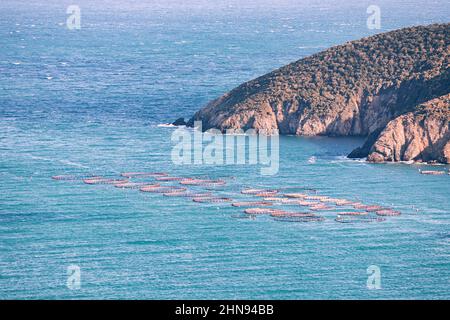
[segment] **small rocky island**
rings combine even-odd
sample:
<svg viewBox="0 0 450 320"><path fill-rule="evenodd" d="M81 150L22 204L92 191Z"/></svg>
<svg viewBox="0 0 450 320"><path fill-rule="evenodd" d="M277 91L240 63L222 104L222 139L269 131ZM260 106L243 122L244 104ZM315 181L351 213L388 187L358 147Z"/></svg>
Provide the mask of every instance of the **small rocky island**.
<svg viewBox="0 0 450 320"><path fill-rule="evenodd" d="M360 158L367 157L368 161L378 162L391 161L435 161L450 164L450 68L450 23L406 28L373 36L334 47L287 65L268 74L243 84L208 104L191 118L186 125L192 126L195 121L202 121L204 130L215 128L222 130L235 129L278 130L280 134L342 136L367 136L366 143L352 152L349 157Z"/></svg>

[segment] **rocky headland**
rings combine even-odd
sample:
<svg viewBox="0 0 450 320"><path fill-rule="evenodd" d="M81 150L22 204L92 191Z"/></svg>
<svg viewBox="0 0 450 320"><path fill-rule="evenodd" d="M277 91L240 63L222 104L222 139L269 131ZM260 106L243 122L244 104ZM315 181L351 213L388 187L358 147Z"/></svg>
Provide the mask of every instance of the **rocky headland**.
<svg viewBox="0 0 450 320"><path fill-rule="evenodd" d="M389 161L434 161L450 163L449 126L450 117L449 106L450 80L450 23L405 28L353 41L334 47L287 65L268 74L243 84L208 104L191 118L187 124L192 126L195 121L202 121L203 129L216 128L224 131L228 129L254 129L258 131L278 130L279 134L343 136L367 136L366 144L350 153L349 157L367 157L368 161L380 162Z"/></svg>

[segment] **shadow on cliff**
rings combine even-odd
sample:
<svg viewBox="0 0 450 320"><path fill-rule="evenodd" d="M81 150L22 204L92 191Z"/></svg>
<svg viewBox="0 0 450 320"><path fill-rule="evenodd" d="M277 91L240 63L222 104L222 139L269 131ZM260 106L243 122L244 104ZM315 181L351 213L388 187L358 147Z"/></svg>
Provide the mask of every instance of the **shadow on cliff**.
<svg viewBox="0 0 450 320"><path fill-rule="evenodd" d="M385 112L378 110L377 114L385 114L386 111L389 116L385 120L381 119L368 119L366 115L368 109L369 111L372 107L368 101L368 94L359 107L361 111L359 115L359 119L353 118L353 122L357 121L366 122L367 129L373 124L378 122L376 128L367 132L367 139L363 146L357 148L348 155L349 158L362 158L367 157L370 152L373 145L389 122L399 116L408 112L416 111L417 106L421 104L449 93L450 87L450 69L447 69L439 75L430 79L415 79L403 82L398 86L392 86L381 90L375 97L381 97L385 95L395 95L395 102L391 104L377 106L383 108ZM330 126L335 125L340 119L336 119Z"/></svg>

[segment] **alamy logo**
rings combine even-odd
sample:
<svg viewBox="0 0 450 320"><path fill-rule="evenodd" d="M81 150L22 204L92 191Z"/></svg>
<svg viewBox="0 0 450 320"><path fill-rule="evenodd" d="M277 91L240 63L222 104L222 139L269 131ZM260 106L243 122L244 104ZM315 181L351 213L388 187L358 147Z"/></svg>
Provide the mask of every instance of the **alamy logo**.
<svg viewBox="0 0 450 320"><path fill-rule="evenodd" d="M77 5L71 5L67 8L66 13L70 15L69 16L66 21L67 28L70 30L81 29L81 11L79 6Z"/></svg>
<svg viewBox="0 0 450 320"><path fill-rule="evenodd" d="M381 289L381 271L379 267L375 265L372 265L367 268L367 273L369 276L367 280L367 288L371 290L374 289Z"/></svg>
<svg viewBox="0 0 450 320"><path fill-rule="evenodd" d="M379 6L375 5L370 5L367 9L366 13L370 15L367 19L367 25L368 29L380 29L381 27L381 10Z"/></svg>
<svg viewBox="0 0 450 320"><path fill-rule="evenodd" d="M173 164L181 165L262 165L260 171L261 175L274 175L278 173L279 167L279 136L277 130L271 131L264 134L257 134L255 130L251 129L244 132L243 130L227 130L225 134L216 129L210 129L202 133L202 122L199 121L194 123L194 130L182 127L174 131L171 138L172 142L176 143L172 150L171 156Z"/></svg>
<svg viewBox="0 0 450 320"><path fill-rule="evenodd" d="M81 288L81 270L79 266L75 265L71 265L67 267L67 287L71 290L76 290Z"/></svg>

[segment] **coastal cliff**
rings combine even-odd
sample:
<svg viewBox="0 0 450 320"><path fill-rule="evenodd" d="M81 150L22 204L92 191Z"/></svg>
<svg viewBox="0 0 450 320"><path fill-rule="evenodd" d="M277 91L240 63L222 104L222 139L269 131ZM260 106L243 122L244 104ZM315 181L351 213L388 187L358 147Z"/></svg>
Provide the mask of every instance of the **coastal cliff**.
<svg viewBox="0 0 450 320"><path fill-rule="evenodd" d="M433 161L433 160L444 163L450 163L450 94L432 100L419 106L414 112L409 112L396 118L388 123L386 127L380 134L369 151L368 160L373 162L396 161Z"/></svg>
<svg viewBox="0 0 450 320"><path fill-rule="evenodd" d="M277 130L282 134L344 136L368 136L366 145L352 152L351 156L368 157L369 161L396 161L410 159L448 161L448 157L438 156L444 150L432 151L428 149L442 148L441 134L448 123L430 120L430 124L423 127L423 134L434 134L434 125L439 126L439 144L431 143L417 154L411 151L390 153L383 145L390 145L395 151L402 142L388 141L399 137L386 131L388 126L399 129L399 123L404 123L405 119L399 117L403 115L414 123L418 106L450 93L450 24L436 24L427 26L411 27L377 35L337 46L290 64L261 77L243 84L206 105L189 120L188 125L193 125L194 121L202 121L204 130L215 128L222 130L254 128L258 131ZM416 141L408 135L416 135L416 130L407 130L408 125L404 129L405 141ZM443 98L436 108L448 105L448 99ZM443 139L448 141L448 135L444 134Z"/></svg>

